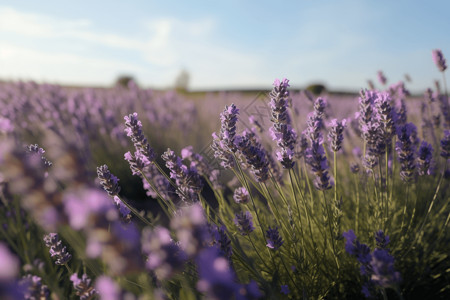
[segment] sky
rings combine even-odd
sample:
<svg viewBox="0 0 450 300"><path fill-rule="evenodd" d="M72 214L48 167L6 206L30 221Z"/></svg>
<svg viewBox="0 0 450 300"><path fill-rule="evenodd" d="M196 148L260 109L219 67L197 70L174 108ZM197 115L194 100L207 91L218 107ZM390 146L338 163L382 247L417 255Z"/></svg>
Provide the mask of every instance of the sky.
<svg viewBox="0 0 450 300"><path fill-rule="evenodd" d="M314 83L322 83L330 89L356 91L367 86L368 78L377 84L377 71L382 69L391 85L403 79L407 73L413 81L406 86L415 93L433 86L434 80L443 78L432 61L431 49L441 49L446 57L450 57L450 1L365 0L239 1L235 0L219 1L161 1L146 0L110 1L62 1L6 1L0 0L0 80L24 80L75 85L111 86L119 75L132 75L142 87L161 88L171 87L182 70L186 70L190 76L189 88L193 90L211 89L256 88L270 89L275 78L289 78L292 87L301 88Z"/></svg>

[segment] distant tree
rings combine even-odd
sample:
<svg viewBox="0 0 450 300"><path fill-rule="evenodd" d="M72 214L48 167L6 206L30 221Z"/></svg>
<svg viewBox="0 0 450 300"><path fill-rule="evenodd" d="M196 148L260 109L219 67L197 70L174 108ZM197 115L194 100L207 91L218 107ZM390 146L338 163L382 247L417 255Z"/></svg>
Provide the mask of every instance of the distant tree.
<svg viewBox="0 0 450 300"><path fill-rule="evenodd" d="M323 92L326 91L326 87L322 84L316 83L318 84L310 84L310 85L306 87L306 89L315 95L319 95Z"/></svg>
<svg viewBox="0 0 450 300"><path fill-rule="evenodd" d="M116 80L115 84L116 86L120 86L125 88L129 88L131 84L136 85L137 85L134 77L130 75L120 75Z"/></svg>
<svg viewBox="0 0 450 300"><path fill-rule="evenodd" d="M184 69L178 74L178 75L175 80L175 82L174 86L177 91L181 91L184 92L188 90L190 77L189 73Z"/></svg>

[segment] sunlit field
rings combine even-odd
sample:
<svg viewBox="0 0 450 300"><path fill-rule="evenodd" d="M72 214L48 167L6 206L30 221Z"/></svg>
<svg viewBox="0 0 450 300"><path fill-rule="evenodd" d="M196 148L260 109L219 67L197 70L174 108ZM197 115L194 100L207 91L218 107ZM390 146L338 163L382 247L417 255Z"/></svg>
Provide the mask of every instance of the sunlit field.
<svg viewBox="0 0 450 300"><path fill-rule="evenodd" d="M67 87L29 82L0 82L0 299L7 299L425 299L450 299L450 209L449 205L450 113L446 80L446 62L440 50L433 50L431 64L435 64L442 78L422 95L410 95L407 82L386 85L381 72L377 88L361 87L360 94L312 93L306 90L291 90L289 79L281 78L267 83L267 91L190 93L186 91L162 91L141 88L133 81L110 88Z"/></svg>

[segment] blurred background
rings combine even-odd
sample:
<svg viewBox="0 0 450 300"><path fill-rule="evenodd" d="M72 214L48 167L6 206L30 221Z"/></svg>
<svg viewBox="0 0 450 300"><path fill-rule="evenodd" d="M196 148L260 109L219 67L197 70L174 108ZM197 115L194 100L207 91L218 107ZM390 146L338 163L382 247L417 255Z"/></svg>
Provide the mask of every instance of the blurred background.
<svg viewBox="0 0 450 300"><path fill-rule="evenodd" d="M119 79L131 77L143 88L166 89L176 87L197 91L257 89L268 89L275 78L282 77L289 78L293 87L302 88L312 84L322 84L331 90L355 92L368 86L367 81L371 80L377 85L377 71L382 69L390 85L404 79L406 73L410 78L409 91L420 94L440 76L431 59L431 49L439 48L448 56L450 52L448 1L364 1L352 0L330 1L224 1L212 3L208 1L149 1L145 0L115 1L0 1L0 81L28 80L73 86L111 86Z"/></svg>

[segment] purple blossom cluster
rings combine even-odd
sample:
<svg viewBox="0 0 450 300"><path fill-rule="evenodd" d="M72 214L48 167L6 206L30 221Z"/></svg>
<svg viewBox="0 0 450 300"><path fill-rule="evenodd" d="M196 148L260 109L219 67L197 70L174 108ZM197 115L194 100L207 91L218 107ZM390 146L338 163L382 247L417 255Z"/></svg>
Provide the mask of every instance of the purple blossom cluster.
<svg viewBox="0 0 450 300"><path fill-rule="evenodd" d="M50 233L44 236L44 241L47 247L51 249L49 251L52 258L56 258L55 263L55 264L60 265L65 265L72 258L71 254L67 252L66 247L67 246L63 246L62 242L59 238L58 234L56 233Z"/></svg>
<svg viewBox="0 0 450 300"><path fill-rule="evenodd" d="M237 149L235 144L236 130L236 125L238 118L239 110L233 103L229 106L227 105L224 110L220 115L221 124L221 128L219 134L214 133L212 134L213 140L211 147L214 152L214 156L220 160L223 167L227 169L234 167L234 160L233 153L235 153Z"/></svg>
<svg viewBox="0 0 450 300"><path fill-rule="evenodd" d="M346 239L345 248L347 253L355 257L360 264L360 274L365 277L362 292L367 299L373 297L377 287L385 288L397 286L401 281L400 273L395 269L394 265L395 259L389 252L390 251L387 247L390 241L389 236L385 235L383 231L380 230L375 233L376 247L372 252L367 245L359 242L353 230L349 230L342 235Z"/></svg>
<svg viewBox="0 0 450 300"><path fill-rule="evenodd" d="M396 144L396 150L398 155L398 159L400 163L400 175L403 181L408 182L408 183L414 180L415 171L416 167L415 158L415 149L414 145L411 141L411 137L413 136L413 132L417 130L413 123L408 123L399 127L397 132L398 140Z"/></svg>
<svg viewBox="0 0 450 300"><path fill-rule="evenodd" d="M162 156L162 159L165 161L166 165L170 172L170 177L175 180L175 182L178 188L177 193L184 202L189 203L198 201L198 193L200 193L203 187L203 184L195 166L196 165L191 165L189 168L183 164L181 158L175 154L176 153L169 148Z"/></svg>
<svg viewBox="0 0 450 300"><path fill-rule="evenodd" d="M287 104L289 93L287 89L289 86L289 80L287 79L280 80L276 79L273 84L274 86L270 94L271 120L273 124L270 131L272 139L276 141L279 148L277 152L277 158L285 169L291 169L294 165L294 150L297 137L296 133L291 124L291 119L287 110Z"/></svg>

